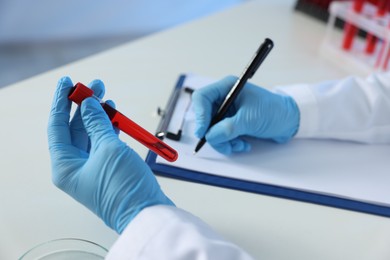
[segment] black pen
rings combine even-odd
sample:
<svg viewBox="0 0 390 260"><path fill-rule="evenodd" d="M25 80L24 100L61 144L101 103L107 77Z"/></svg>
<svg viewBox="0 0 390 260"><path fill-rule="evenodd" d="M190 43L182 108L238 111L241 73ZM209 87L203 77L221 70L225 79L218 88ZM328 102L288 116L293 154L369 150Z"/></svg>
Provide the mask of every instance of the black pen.
<svg viewBox="0 0 390 260"><path fill-rule="evenodd" d="M233 86L225 98L214 117L212 119L210 124L208 128L209 129L214 125L223 119L227 111L236 98L247 82L255 73L266 57L274 46L273 41L267 38L265 40L258 49L249 64ZM205 136L199 140L199 141L194 151L194 155L199 151L206 142Z"/></svg>

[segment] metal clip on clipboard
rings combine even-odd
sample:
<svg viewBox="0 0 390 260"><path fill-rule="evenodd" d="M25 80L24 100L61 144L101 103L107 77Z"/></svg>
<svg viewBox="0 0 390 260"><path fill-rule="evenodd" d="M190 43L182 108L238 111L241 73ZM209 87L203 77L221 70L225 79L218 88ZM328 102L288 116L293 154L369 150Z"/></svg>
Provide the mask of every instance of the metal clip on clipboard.
<svg viewBox="0 0 390 260"><path fill-rule="evenodd" d="M181 95L191 95L194 90L189 87L184 87L183 84L185 77L183 74L179 79L173 92L169 99L165 109L158 107L157 112L161 119L157 129L156 136L161 139L166 138L177 141L180 141L182 134L182 130L184 123L185 119L185 115L189 108L191 103L191 99L190 98L185 107L184 113L180 120L179 124L176 126L170 126L171 119L175 111L176 106ZM172 130L173 127L176 130Z"/></svg>

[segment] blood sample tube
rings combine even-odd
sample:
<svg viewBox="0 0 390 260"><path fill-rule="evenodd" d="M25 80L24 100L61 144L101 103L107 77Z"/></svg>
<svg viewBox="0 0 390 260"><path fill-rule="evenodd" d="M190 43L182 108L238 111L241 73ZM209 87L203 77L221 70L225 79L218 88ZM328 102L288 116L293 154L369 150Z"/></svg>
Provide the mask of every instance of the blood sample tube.
<svg viewBox="0 0 390 260"><path fill-rule="evenodd" d="M77 104L80 105L83 100L89 97L93 97L97 99L101 104L103 108L107 114L113 125L147 147L148 148L168 161L172 162L177 160L178 156L178 152L166 144L161 140L152 134L118 111L114 108L110 106L99 98L94 95L93 90L87 87L81 83L77 83L73 88L68 96L70 100L71 100Z"/></svg>

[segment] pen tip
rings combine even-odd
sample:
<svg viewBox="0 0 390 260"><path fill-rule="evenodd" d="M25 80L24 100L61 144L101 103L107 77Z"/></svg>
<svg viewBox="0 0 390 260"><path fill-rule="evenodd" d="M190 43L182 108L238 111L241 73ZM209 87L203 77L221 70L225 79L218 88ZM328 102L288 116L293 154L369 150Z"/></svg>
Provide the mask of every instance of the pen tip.
<svg viewBox="0 0 390 260"><path fill-rule="evenodd" d="M195 151L194 150L193 155L196 155L198 153Z"/></svg>

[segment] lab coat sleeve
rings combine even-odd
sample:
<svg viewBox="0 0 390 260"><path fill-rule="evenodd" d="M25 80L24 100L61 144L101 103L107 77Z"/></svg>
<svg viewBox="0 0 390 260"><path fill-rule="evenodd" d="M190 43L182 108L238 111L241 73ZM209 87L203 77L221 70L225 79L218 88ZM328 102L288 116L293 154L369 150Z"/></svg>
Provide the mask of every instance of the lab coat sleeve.
<svg viewBox="0 0 390 260"><path fill-rule="evenodd" d="M366 78L352 77L348 77L341 80L328 81L317 84L298 84L294 85L277 87L274 91L292 96L298 105L300 112L300 124L299 129L295 137L300 138L321 138L353 141L372 144L390 144L390 72L385 73L375 73Z"/></svg>
<svg viewBox="0 0 390 260"><path fill-rule="evenodd" d="M170 259L174 260L179 259L193 260L198 259L222 259L226 260L233 259L237 260L244 259L252 259L250 256L237 246L232 243L225 240L198 218L183 210L172 206L159 205L149 207L144 209L132 220L112 247L109 252L106 258L110 260L117 259Z"/></svg>

